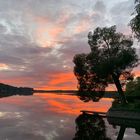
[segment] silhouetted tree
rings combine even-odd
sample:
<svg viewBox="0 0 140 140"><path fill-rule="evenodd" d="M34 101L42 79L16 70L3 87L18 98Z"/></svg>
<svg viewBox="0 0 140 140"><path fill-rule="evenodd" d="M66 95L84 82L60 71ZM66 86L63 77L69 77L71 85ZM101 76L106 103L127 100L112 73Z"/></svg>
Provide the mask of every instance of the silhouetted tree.
<svg viewBox="0 0 140 140"><path fill-rule="evenodd" d="M134 33L136 38L140 41L140 0L135 0L135 4L136 4L135 8L135 12L134 13L135 17L130 21L130 25L132 29L132 30Z"/></svg>
<svg viewBox="0 0 140 140"><path fill-rule="evenodd" d="M87 54L78 54L74 57L73 61L75 64L74 70L74 74L76 75L78 82L78 90L79 90L77 94L77 95L81 101L87 102L91 100L95 102L99 101L99 99L103 97L105 89L105 88L107 85L107 84L106 80L103 79L96 76L96 74L92 71L90 70L91 68L88 62L87 56L89 55Z"/></svg>
<svg viewBox="0 0 140 140"><path fill-rule="evenodd" d="M75 62L74 73L77 78L78 82L78 88L80 92L84 92L89 91L87 92L94 91L104 91L104 90L107 85L106 81L104 79L97 77L95 72L91 71L91 65L89 63L88 56L87 58L88 54L76 54L73 60L74 64Z"/></svg>
<svg viewBox="0 0 140 140"><path fill-rule="evenodd" d="M108 83L109 83L113 82L116 86L121 98L122 103L126 103L126 99L122 89L122 85L120 81L120 78L125 79L131 79L132 77L131 72L132 68L136 66L138 61L138 59L134 48L132 48L133 42L131 37L126 36L121 33L117 33L116 30L116 26L113 26L108 28L107 27L101 28L100 27L96 28L93 32L89 32L88 37L88 42L90 46L91 50L92 51L88 54L81 55L77 55L74 57L74 61L75 65L74 72L78 80L80 87L79 89L88 89L87 87L93 87L94 91L99 90L104 90ZM90 91L93 88L89 88ZM83 82L82 84L80 83ZM83 87L84 84L84 88Z"/></svg>

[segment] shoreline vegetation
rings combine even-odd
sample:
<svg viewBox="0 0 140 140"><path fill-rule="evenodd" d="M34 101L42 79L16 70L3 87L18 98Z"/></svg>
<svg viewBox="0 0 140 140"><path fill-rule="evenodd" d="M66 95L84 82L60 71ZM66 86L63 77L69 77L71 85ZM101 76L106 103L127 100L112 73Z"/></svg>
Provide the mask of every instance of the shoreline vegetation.
<svg viewBox="0 0 140 140"><path fill-rule="evenodd" d="M0 84L0 98L5 97L6 97L14 95L33 95L34 90L32 89L34 88L24 87L16 87L9 85L1 83Z"/></svg>
<svg viewBox="0 0 140 140"><path fill-rule="evenodd" d="M0 98L3 97L15 95L33 95L35 93L54 93L62 95L61 94L65 95L63 94L70 95L75 95L73 96L77 95L78 91L79 90L34 90L33 88L27 87L16 87L9 85L1 83L0 84ZM104 93L103 99L104 98L116 98L120 95L115 91L107 91L105 92ZM103 93L103 92L99 92L99 94L102 93Z"/></svg>

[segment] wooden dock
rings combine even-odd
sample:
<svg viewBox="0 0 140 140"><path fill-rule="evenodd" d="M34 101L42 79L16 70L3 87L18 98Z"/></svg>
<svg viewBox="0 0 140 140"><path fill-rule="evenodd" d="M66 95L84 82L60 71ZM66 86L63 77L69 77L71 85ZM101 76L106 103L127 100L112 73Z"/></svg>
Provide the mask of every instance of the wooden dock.
<svg viewBox="0 0 140 140"><path fill-rule="evenodd" d="M106 112L103 112L93 111L81 110L80 112L88 114L98 115L102 117L106 117Z"/></svg>
<svg viewBox="0 0 140 140"><path fill-rule="evenodd" d="M108 116L106 117L115 118L127 119L140 121L140 112L133 111L121 110L113 109L115 110L111 109L113 110L110 109L107 113L106 115Z"/></svg>

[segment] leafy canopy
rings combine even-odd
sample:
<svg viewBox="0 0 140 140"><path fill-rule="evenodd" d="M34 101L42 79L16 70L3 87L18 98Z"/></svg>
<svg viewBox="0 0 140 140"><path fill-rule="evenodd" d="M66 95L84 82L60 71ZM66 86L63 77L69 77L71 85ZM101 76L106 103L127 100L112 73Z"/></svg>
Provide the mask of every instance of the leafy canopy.
<svg viewBox="0 0 140 140"><path fill-rule="evenodd" d="M135 10L134 15L135 15L133 19L130 21L130 25L132 29L132 30L134 33L136 38L140 41L140 0L135 0L135 5L136 3Z"/></svg>
<svg viewBox="0 0 140 140"><path fill-rule="evenodd" d="M122 78L123 79L131 79L132 77L131 72L132 68L136 66L138 61L138 58L135 52L135 49L131 46L133 45L133 41L131 37L130 36L126 36L121 33L117 33L116 30L116 26L110 26L112 27L108 27L100 28L101 27L96 28L93 32L89 32L88 37L88 42L91 49L91 52L88 54L77 54L74 58L73 62L75 63L74 72L78 80L78 88L82 91L91 91L104 90L108 83L113 82L114 79L111 77L115 76L116 79Z"/></svg>
<svg viewBox="0 0 140 140"><path fill-rule="evenodd" d="M122 73L127 69L127 70L132 68L136 66L138 59L134 48L132 47L133 43L132 38L126 36L121 33L117 33L116 30L116 26L114 26L107 28L108 27L100 28L96 28L94 32L90 32L88 36L89 42L88 40L91 49L91 53L89 55L90 62L92 66L92 70L100 77L106 78L107 77L111 74L116 74L119 78Z"/></svg>
<svg viewBox="0 0 140 140"><path fill-rule="evenodd" d="M132 96L132 95L136 96L140 96L140 91L139 93L140 89L140 77L138 77L132 81L128 82L126 85L126 94Z"/></svg>

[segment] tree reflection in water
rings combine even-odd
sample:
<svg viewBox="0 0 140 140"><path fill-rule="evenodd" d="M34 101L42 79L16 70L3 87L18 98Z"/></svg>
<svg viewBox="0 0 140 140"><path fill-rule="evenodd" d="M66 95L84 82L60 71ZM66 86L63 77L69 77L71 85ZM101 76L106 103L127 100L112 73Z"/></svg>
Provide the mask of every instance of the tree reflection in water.
<svg viewBox="0 0 140 140"><path fill-rule="evenodd" d="M100 116L97 114L88 114L84 112L82 112L84 113L80 115L76 118L75 123L76 121L76 133L74 138L72 139L75 140L112 140L106 136L106 130L105 123L101 116Z"/></svg>
<svg viewBox="0 0 140 140"><path fill-rule="evenodd" d="M90 93L90 91L84 92L79 91L77 94L78 98L83 101L86 102L90 101L91 100L94 102L98 102L104 95L105 92L101 91L97 92L93 91L95 92L91 91Z"/></svg>
<svg viewBox="0 0 140 140"><path fill-rule="evenodd" d="M134 128L135 129L135 133L139 135L140 135L140 120L132 119L126 119L119 117L107 117L107 119L108 123L114 126L120 126L119 135L118 133L117 140L123 140L124 135L126 128ZM132 115L134 115L133 112L132 113ZM130 113L131 115L131 112L129 112Z"/></svg>

